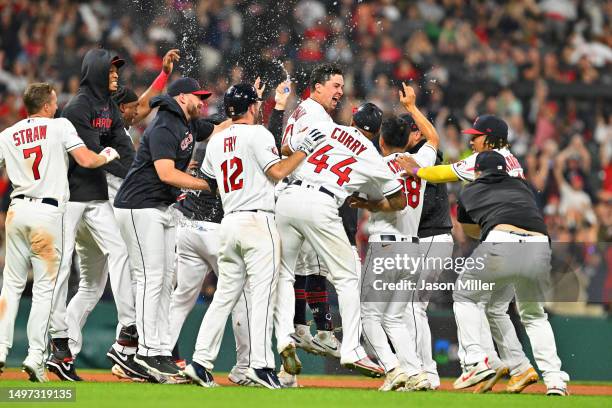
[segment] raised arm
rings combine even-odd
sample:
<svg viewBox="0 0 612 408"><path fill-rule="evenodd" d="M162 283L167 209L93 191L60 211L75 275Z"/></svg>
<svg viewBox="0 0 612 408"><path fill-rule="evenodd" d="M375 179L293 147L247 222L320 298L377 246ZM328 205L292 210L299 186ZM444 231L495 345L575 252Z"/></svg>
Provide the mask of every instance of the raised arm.
<svg viewBox="0 0 612 408"><path fill-rule="evenodd" d="M400 102L413 117L419 129L426 139L428 144L437 149L439 145L439 136L434 126L419 110L416 105L416 95L413 88L405 83L402 83L402 90L399 91Z"/></svg>
<svg viewBox="0 0 612 408"><path fill-rule="evenodd" d="M162 71L145 92L139 97L138 102L137 114L134 119L134 123L138 123L146 118L151 111L149 104L150 99L157 95L161 94L166 85L167 81L173 70L173 66L174 62L178 62L180 60L179 49L171 49L164 55Z"/></svg>

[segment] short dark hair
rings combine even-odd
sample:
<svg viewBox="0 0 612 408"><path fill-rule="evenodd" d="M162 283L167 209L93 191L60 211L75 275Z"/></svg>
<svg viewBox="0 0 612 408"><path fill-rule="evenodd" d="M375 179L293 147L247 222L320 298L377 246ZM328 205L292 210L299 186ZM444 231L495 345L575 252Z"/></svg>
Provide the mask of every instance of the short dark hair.
<svg viewBox="0 0 612 408"><path fill-rule="evenodd" d="M405 147L408 141L408 136L410 132L409 125L405 120L399 117L394 116L389 118L382 122L381 134L385 144L391 147L401 148Z"/></svg>
<svg viewBox="0 0 612 408"><path fill-rule="evenodd" d="M323 84L329 80L333 75L343 75L342 69L336 64L327 63L319 65L313 69L310 76L309 85L311 90L314 90L316 84L318 83Z"/></svg>
<svg viewBox="0 0 612 408"><path fill-rule="evenodd" d="M31 83L26 89L24 93L23 98L24 103L27 113L30 115L38 113L42 109L45 104L50 102L51 94L54 90L53 86L48 83Z"/></svg>

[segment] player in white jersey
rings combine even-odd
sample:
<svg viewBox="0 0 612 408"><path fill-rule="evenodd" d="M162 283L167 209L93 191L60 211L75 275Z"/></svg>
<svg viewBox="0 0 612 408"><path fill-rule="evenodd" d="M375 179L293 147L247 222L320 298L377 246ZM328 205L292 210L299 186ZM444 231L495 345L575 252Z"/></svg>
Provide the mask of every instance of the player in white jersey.
<svg viewBox="0 0 612 408"><path fill-rule="evenodd" d="M28 355L23 363L23 368L28 374L31 381L47 382L43 357L46 347L53 291L63 251L63 241L62 228L65 205L69 198L68 177L68 152L82 167L93 168L99 167L118 157L117 152L111 148L106 148L98 155L86 148L72 124L66 118L53 119L57 108L57 96L51 85L44 83L35 83L28 86L24 94L24 103L29 117L0 132L0 163L6 166L8 176L14 187L6 220L6 258L0 302L0 373L5 365L8 352L13 343L14 325L21 295L25 287L30 266L34 277L32 304L28 321L27 335L29 342Z"/></svg>
<svg viewBox="0 0 612 408"><path fill-rule="evenodd" d="M365 340L370 344L386 373L385 383L380 387L380 391L389 391L401 388L408 390L424 390L430 388L427 373L423 371L417 357L416 345L404 321L405 310L412 294L412 290L380 291L380 282L397 284L406 281L416 283L419 276L415 270L393 268L380 271L376 264L376 259L394 259L397 255L418 258L420 254L417 233L423 205L423 199L426 182L417 179L403 177L404 170L397 164L397 158L420 141L421 136L420 132L412 132L408 139L408 123L401 118L393 117L384 122L379 144L389 167L403 185L407 206L401 211L390 213L372 212L370 217L368 259L363 276L362 293L362 317ZM433 126L418 109L415 104L416 96L413 89L404 84L399 99L421 127L427 141L412 157L423 166L435 164L439 138ZM370 210L370 203L360 201L352 205ZM387 336L393 345L395 353L391 350Z"/></svg>
<svg viewBox="0 0 612 408"><path fill-rule="evenodd" d="M302 247L295 270L296 280L294 286L296 300L294 321L295 329L294 339L297 347L301 348L310 353L328 355L339 358L340 343L333 334L333 325L327 299L327 281L328 269L306 241ZM322 122L333 122L330 115L336 108L339 101L342 97L344 83L342 70L334 64L321 64L312 70L309 81L310 89L310 96L299 104L287 121L282 143L282 154L288 156L293 153L292 144L293 137L313 123ZM306 323L306 303L310 306L317 329L317 334L313 337L309 327ZM285 188L288 182L294 181L290 176L286 183L280 183L277 187L278 192ZM288 378L281 372L281 382ZM296 385L292 378L291 385Z"/></svg>
<svg viewBox="0 0 612 408"><path fill-rule="evenodd" d="M338 295L343 332L340 363L347 367L357 369L368 376L381 376L384 370L369 359L360 343L361 330L359 276L355 266L353 251L338 215L338 209L351 194L361 190L378 195L380 208L386 211L394 211L405 208L406 203L401 184L386 165L370 140L378 133L382 120L382 111L373 104L368 103L361 106L353 116L352 128L328 122L313 124L307 131L312 128L326 134L327 140L293 173L296 179L280 195L277 202L276 217L283 245L275 324L279 351L293 344L293 313L294 295L293 286L296 261L303 242L308 242L329 269L328 279L332 282ZM293 137L291 144L299 142L299 137Z"/></svg>
<svg viewBox="0 0 612 408"><path fill-rule="evenodd" d="M216 181L221 198L225 215L219 228L218 283L213 300L205 315L200 328L192 363L184 369L184 374L203 386L208 387L216 385L210 372L218 354L224 329L229 315L246 285L251 295L251 314L249 318L250 355L249 368L246 372L247 377L258 384L273 389L281 387L274 370L275 364L271 346L278 266L280 262L280 241L274 222L274 182L281 180L293 171L306 156L323 139L323 135L313 131L300 146L300 152L284 160L280 160L273 135L263 126L258 125L257 93L251 84L240 84L232 86L225 94L224 101L226 113L232 120L232 126L212 137L208 144L202 170L205 176ZM294 348L281 351L296 365L284 368L288 371L299 369Z"/></svg>
<svg viewBox="0 0 612 408"><path fill-rule="evenodd" d="M507 311L510 303L514 297L515 290L512 284L496 286L488 303L482 307L486 317L481 332L481 344L489 356L489 364L495 371L495 376L479 385L476 392L489 392L498 381L509 373L511 378L506 390L513 393L520 392L529 385L538 380L537 374L529 362L523 350ZM409 158L403 158L398 161L408 173L419 177L430 182L471 181L475 179L474 167L478 153L485 151L493 150L501 154L505 158L507 173L514 177L524 178L524 172L517 159L513 156L508 147L507 137L508 127L504 121L492 115L484 115L477 118L472 127L462 132L471 136L470 143L474 152L470 157L451 165L442 165L426 167L421 167ZM457 310L456 315L461 316L462 302L456 302L454 306ZM499 357L491 339L495 340L499 353ZM460 357L464 355L465 351L461 346L459 351ZM549 341L544 338L535 341ZM518 304L519 310L522 305Z"/></svg>

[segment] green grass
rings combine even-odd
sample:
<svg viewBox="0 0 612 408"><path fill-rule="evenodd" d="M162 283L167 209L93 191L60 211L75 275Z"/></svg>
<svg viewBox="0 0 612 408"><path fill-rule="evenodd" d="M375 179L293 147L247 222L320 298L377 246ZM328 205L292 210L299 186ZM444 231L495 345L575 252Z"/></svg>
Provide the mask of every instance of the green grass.
<svg viewBox="0 0 612 408"><path fill-rule="evenodd" d="M489 408L506 407L570 407L575 408L612 406L612 397L592 396L548 397L541 395L512 395L496 394L476 395L465 393L443 392L401 393L396 392L384 393L371 390L305 388L301 389L271 390L236 387L221 387L213 389L206 389L192 385L167 385L124 383L83 383L71 384L56 382L45 384L35 384L24 381L7 380L0 382L0 388L17 387L74 387L76 391L76 402L54 403L50 407L107 407L118 408L127 407L166 408L178 406L185 407L262 407L270 408L283 407L288 408L306 406L310 408L359 407L379 408L384 406L403 407L468 407L472 408L483 407ZM31 403L7 404L0 402L0 406L33 407L40 407L42 403Z"/></svg>

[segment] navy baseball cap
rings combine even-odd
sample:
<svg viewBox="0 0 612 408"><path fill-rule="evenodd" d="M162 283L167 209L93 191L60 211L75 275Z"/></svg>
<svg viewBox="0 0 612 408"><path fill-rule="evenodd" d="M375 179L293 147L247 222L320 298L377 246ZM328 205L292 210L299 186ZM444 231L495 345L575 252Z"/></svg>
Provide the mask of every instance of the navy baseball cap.
<svg viewBox="0 0 612 408"><path fill-rule="evenodd" d="M192 78L187 77L183 77L176 80L171 83L168 87L168 94L173 97L177 96L180 94L193 94L198 96L202 99L206 99L212 95L212 92L202 89L198 81Z"/></svg>
<svg viewBox="0 0 612 408"><path fill-rule="evenodd" d="M507 173L507 170L505 158L499 153L495 151L492 150L479 153L476 158L474 170L476 171L494 173Z"/></svg>
<svg viewBox="0 0 612 408"><path fill-rule="evenodd" d="M379 107L372 103L367 103L361 104L356 110L354 109L353 113L353 120L356 125L361 129L365 130L369 132L375 133L381 128L383 112Z"/></svg>
<svg viewBox="0 0 612 408"><path fill-rule="evenodd" d="M118 104L125 104L134 102L138 101L138 97L135 92L131 89L127 87L120 87L116 92L111 95L112 99Z"/></svg>
<svg viewBox="0 0 612 408"><path fill-rule="evenodd" d="M121 68L125 63L125 60L122 59L117 56L114 56L111 61L111 65L115 65L117 68Z"/></svg>
<svg viewBox="0 0 612 408"><path fill-rule="evenodd" d="M472 128L464 130L461 133L473 135L482 135L491 136L505 140L507 140L508 132L508 126L505 121L493 115L483 115L476 118Z"/></svg>
<svg viewBox="0 0 612 408"><path fill-rule="evenodd" d="M399 116L402 119L406 122L411 133L412 132L419 131L419 129L412 115L408 113L406 113Z"/></svg>

